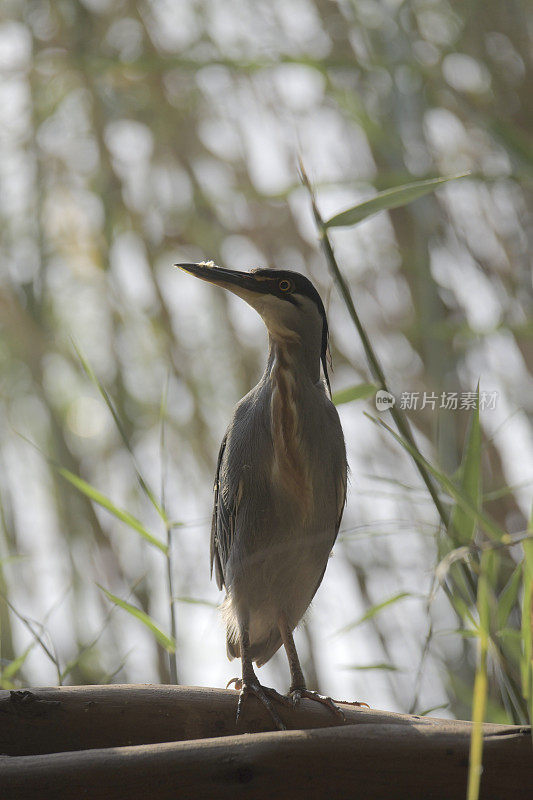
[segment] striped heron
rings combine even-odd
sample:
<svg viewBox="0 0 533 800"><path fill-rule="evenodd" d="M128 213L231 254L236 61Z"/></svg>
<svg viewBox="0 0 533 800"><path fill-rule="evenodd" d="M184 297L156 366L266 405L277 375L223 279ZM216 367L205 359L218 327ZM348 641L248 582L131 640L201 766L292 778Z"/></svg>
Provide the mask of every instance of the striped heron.
<svg viewBox="0 0 533 800"><path fill-rule="evenodd" d="M346 495L347 468L344 438L338 414L331 397L327 365L328 326L323 303L313 284L304 276L294 271L259 268L244 272L217 267L212 262L176 264L190 274L229 291L246 301L262 318L268 331L269 353L266 368L258 384L238 403L221 445L217 466L211 540L211 570L215 570L217 585L227 593L221 608L227 629L227 657L242 658L242 679L233 679L240 690L237 719L241 713L245 697L253 694L267 707L278 729L285 729L273 702L295 705L304 697L323 703L343 720L344 714L329 698L307 689L292 635L320 585L338 532ZM264 665L283 644L288 657L291 679L289 698L261 685L252 664Z"/></svg>

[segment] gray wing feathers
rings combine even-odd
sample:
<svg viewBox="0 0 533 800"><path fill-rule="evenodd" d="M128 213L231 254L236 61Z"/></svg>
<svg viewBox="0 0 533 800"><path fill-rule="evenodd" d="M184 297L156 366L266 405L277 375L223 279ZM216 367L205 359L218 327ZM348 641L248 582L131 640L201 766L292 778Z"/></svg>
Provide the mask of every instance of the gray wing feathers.
<svg viewBox="0 0 533 800"><path fill-rule="evenodd" d="M349 472L345 461L341 471L340 478L336 486L337 500L337 518L335 532L335 540L337 537L346 501L348 473Z"/></svg>
<svg viewBox="0 0 533 800"><path fill-rule="evenodd" d="M243 489L243 479L238 472L234 480L230 479L227 460L228 434L227 432L222 442L219 454L214 489L215 496L211 532L211 545L210 549L211 563L211 575L214 567L218 588L221 589L226 583L225 575L226 567L235 536L236 521Z"/></svg>
<svg viewBox="0 0 533 800"><path fill-rule="evenodd" d="M231 520L232 515L230 510L225 503L221 483L221 467L227 440L227 433L222 441L219 453L214 488L214 506L212 520L210 550L211 577L214 565L217 585L220 590L224 584L224 572L223 567L226 562L234 524Z"/></svg>

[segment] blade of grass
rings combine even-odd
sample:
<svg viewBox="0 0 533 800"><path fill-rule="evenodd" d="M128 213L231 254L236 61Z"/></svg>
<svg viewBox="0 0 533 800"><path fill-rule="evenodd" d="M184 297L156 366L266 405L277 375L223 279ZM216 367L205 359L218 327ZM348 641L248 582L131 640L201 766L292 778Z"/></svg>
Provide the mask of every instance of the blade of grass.
<svg viewBox="0 0 533 800"><path fill-rule="evenodd" d="M358 385L347 388L333 394L332 400L335 405L339 405L361 399L365 399L374 395L378 388L375 384L363 383Z"/></svg>
<svg viewBox="0 0 533 800"><path fill-rule="evenodd" d="M464 446L461 464L459 471L459 485L464 497L468 498L476 509L480 510L481 488L481 430L479 416L479 382L476 393L476 406L472 412L468 432ZM464 545L470 543L474 537L476 526L476 519L456 503L452 512L450 528L448 532L452 540L456 541L458 545Z"/></svg>
<svg viewBox="0 0 533 800"><path fill-rule="evenodd" d="M173 568L172 525L166 510L165 488L167 471L166 452L165 426L167 407L169 376L167 371L166 381L162 392L160 408L160 444L161 482L161 507L164 513L166 536L166 564L168 599L170 619L170 630L173 637L177 641L177 621L174 600L174 577ZM169 670L170 680L174 685L178 685L177 659L176 650L173 653L169 652Z"/></svg>
<svg viewBox="0 0 533 800"><path fill-rule="evenodd" d="M0 671L0 686L5 689L12 688L11 679L17 674L24 664L29 654L34 647L36 643L34 640L23 652L22 654L11 661Z"/></svg>
<svg viewBox="0 0 533 800"><path fill-rule="evenodd" d="M435 575L436 579L441 586L443 585L453 564L459 561L467 559L472 555L472 551L470 547L466 546L461 546L447 553L439 562L435 570Z"/></svg>
<svg viewBox="0 0 533 800"><path fill-rule="evenodd" d="M433 706L418 713L418 716L424 716L428 715L437 710L447 709L449 707L449 703L444 703L439 705Z"/></svg>
<svg viewBox="0 0 533 800"><path fill-rule="evenodd" d="M389 392L383 370L358 315L346 282L337 263L331 243L327 234L327 229L318 209L314 193L301 160L300 161L300 170L302 182L309 194L311 201L312 209L328 265L347 308L349 314L360 337L371 372L379 386L384 391ZM449 522L449 516L440 499L433 481L427 470L419 460L415 460L416 466L430 494L439 515L445 527L448 528ZM412 446L416 451L416 446L407 419L399 408L397 404L393 404L389 410L400 433Z"/></svg>
<svg viewBox="0 0 533 800"><path fill-rule="evenodd" d="M522 482L513 485L501 487L502 488L489 492L483 494L484 502L491 502L514 493L518 490L523 488L530 487L533 481L530 480Z"/></svg>
<svg viewBox="0 0 533 800"><path fill-rule="evenodd" d="M86 481L74 474L64 467L57 467L59 474L79 491L105 509L118 519L140 534L142 538L166 554L168 548L165 544L148 532L141 522L127 511L120 509L112 503L110 499Z"/></svg>
<svg viewBox="0 0 533 800"><path fill-rule="evenodd" d="M533 539L528 539L523 542L524 558L522 563L523 571L522 625L521 623L522 643L521 675L523 695L527 702L530 721L533 724ZM533 533L533 509L529 524L530 529Z"/></svg>
<svg viewBox="0 0 533 800"><path fill-rule="evenodd" d="M166 524L168 520L163 508L156 498L154 493L150 488L143 477L137 465L134 453L121 420L116 410L113 402L106 389L95 373L90 364L73 339L72 344L83 368L89 378L98 389L112 416L118 431L126 448L130 454L135 468L137 479L142 490L153 506L158 514Z"/></svg>
<svg viewBox="0 0 533 800"><path fill-rule="evenodd" d="M509 617L514 606L518 603L520 587L523 575L523 566L520 562L513 571L505 587L498 598L497 619L497 626L498 630L505 628Z"/></svg>
<svg viewBox="0 0 533 800"><path fill-rule="evenodd" d="M435 576L441 586L444 582L451 567L456 562L469 560L475 555L487 550L498 551L514 546L519 542L529 541L532 537L526 534L516 537L511 537L506 535L505 539L499 542L487 541L480 544L474 543L468 546L464 545L448 552L439 562L435 570ZM518 590L522 573L522 562L515 569L511 578L500 597L498 613L502 615L501 620L502 624L506 621L518 596Z"/></svg>
<svg viewBox="0 0 533 800"><path fill-rule="evenodd" d="M119 519L126 523L153 545L166 552L166 545L148 532L140 522L128 512L120 509L114 505L110 499L86 481L60 465L48 456L33 442L22 434L17 434L26 442L39 452L56 471L67 481L87 497L103 507Z"/></svg>
<svg viewBox="0 0 533 800"><path fill-rule="evenodd" d="M55 649L53 645L49 648L43 640L43 634L47 635L44 624L36 622L22 615L4 595L3 598L10 609L26 628L34 639L34 643L39 645L48 658L53 663L57 673L58 682L61 686L61 671L58 659L56 653L52 652ZM45 621L50 615L57 604L54 604L45 617ZM41 629L41 633L37 633L33 627L33 623Z"/></svg>
<svg viewBox="0 0 533 800"><path fill-rule="evenodd" d="M346 665L341 667L342 669L352 671L372 671L377 670L395 672L400 672L404 670L392 664L381 662L383 663L379 663L364 665Z"/></svg>
<svg viewBox="0 0 533 800"><path fill-rule="evenodd" d="M383 210L398 208L407 204L433 191L444 183L469 176L469 171L456 175L418 181L391 188L380 192L370 199L354 206L332 217L324 223L324 228L352 226L365 219Z"/></svg>
<svg viewBox="0 0 533 800"><path fill-rule="evenodd" d="M176 646L174 638L167 635L154 621L150 616L140 609L128 602L116 596L99 584L96 584L104 593L110 601L117 605L139 621L152 632L159 643L169 652L175 652Z"/></svg>
<svg viewBox="0 0 533 800"><path fill-rule="evenodd" d="M175 602L179 602L194 605L198 605L215 609L218 608L218 604L214 602L198 598L194 598L186 596L178 596L174 598Z"/></svg>
<svg viewBox="0 0 533 800"><path fill-rule="evenodd" d="M114 606L107 613L99 630L91 641L81 647L76 656L67 663L64 668L61 676L63 682L68 676L80 663L86 654L93 648L94 648L107 629L112 617L114 610ZM132 589L132 591L136 588L137 582ZM143 578L140 578L138 582L142 582Z"/></svg>
<svg viewBox="0 0 533 800"><path fill-rule="evenodd" d="M513 641L513 643L517 643L520 648L522 641L522 636L521 631L513 628L503 628L496 631L496 635L500 638Z"/></svg>
<svg viewBox="0 0 533 800"><path fill-rule="evenodd" d="M478 638L477 630L465 629L458 628L456 629L451 629L441 630L436 633L436 636L442 637L443 636L455 635L464 638Z"/></svg>
<svg viewBox="0 0 533 800"><path fill-rule="evenodd" d="M161 397L159 418L160 434L159 448L160 452L161 487L160 491L161 503L161 507L165 514L165 519L169 522L166 512L166 497L165 492L167 472L166 447L166 435L165 424L167 412L169 377L169 372L167 372L165 383L162 392Z"/></svg>
<svg viewBox="0 0 533 800"><path fill-rule="evenodd" d="M468 779L467 800L478 800L482 767L483 731L482 727L485 715L488 688L487 671L487 655L489 639L489 625L490 621L489 604L489 573L490 561L493 555L489 550L482 555L478 580L477 606L479 617L479 632L478 659L474 684L472 718L473 724L471 736Z"/></svg>
<svg viewBox="0 0 533 800"><path fill-rule="evenodd" d="M488 692L487 663L490 629L489 586L490 576L495 565L496 555L488 551L484 551L481 556L477 584L477 594L476 603L479 621L476 627L479 639L478 644L478 658L474 682L472 716L473 724L471 736L467 796L467 800L478 800L482 767L483 729ZM479 513L481 509L481 481L480 468L481 446L481 433L479 423L479 384L478 382L476 406L471 418L459 473L459 487L462 498L467 499L471 508ZM476 517L456 501L451 520L450 532L452 539L457 535L459 541L473 545L477 521Z"/></svg>
<svg viewBox="0 0 533 800"><path fill-rule="evenodd" d="M407 597L414 597L418 596L408 592L400 592L381 602L374 605L369 609L358 619L335 632L335 636L347 633L363 623L371 619L383 609Z"/></svg>
<svg viewBox="0 0 533 800"><path fill-rule="evenodd" d="M449 572L454 585L455 594L462 594L466 599L470 599L474 582L472 577L462 563L452 566L455 562L465 560L475 553L473 545L476 532L477 519L468 514L457 501L452 510L448 532L449 539L442 543L446 546L450 544L456 547L439 565L434 573L442 586ZM471 414L457 478L459 487L464 497L468 499L479 513L481 509L481 426L479 420L479 380L476 390L476 402ZM467 551L464 555L465 546Z"/></svg>
<svg viewBox="0 0 533 800"><path fill-rule="evenodd" d="M135 648L130 648L123 657L117 666L110 672L105 673L99 680L99 685L107 685L111 683L113 679L124 667L129 657Z"/></svg>
<svg viewBox="0 0 533 800"><path fill-rule="evenodd" d="M507 720L522 725L528 716L527 704L519 683L514 677L516 666L520 660L519 652L512 635L504 630L497 630L495 636L489 639L490 649L496 682L501 694L501 699L508 715ZM474 555L478 558L490 553L492 558L487 562L492 567L487 577L490 586L498 587L498 573L501 561L499 551L504 547L512 546L511 542L499 543L487 540L479 544L475 544L452 551L459 560L466 553L475 568ZM472 615L471 609L457 590L457 582L452 582L453 590L445 583L441 584L458 616L464 623L468 623L471 627L462 631L440 631L438 635L445 635L450 632L465 637L479 637L479 625ZM480 570L479 566L475 570L476 577ZM504 598L504 606L510 601ZM500 607L495 611L500 614ZM502 613L507 613L503 607Z"/></svg>
<svg viewBox="0 0 533 800"><path fill-rule="evenodd" d="M367 413L362 412L375 424L384 428L404 447L416 461L421 463L424 467L441 485L444 491L472 517L494 541L499 542L506 536L505 532L486 514L480 510L476 509L472 503L453 482L450 478L430 464L421 453L381 419L376 418Z"/></svg>

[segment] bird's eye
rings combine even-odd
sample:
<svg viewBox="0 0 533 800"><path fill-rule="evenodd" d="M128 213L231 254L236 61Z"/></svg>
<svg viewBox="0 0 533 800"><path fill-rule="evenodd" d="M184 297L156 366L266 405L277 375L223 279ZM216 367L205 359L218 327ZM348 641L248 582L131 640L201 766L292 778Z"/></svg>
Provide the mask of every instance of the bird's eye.
<svg viewBox="0 0 533 800"><path fill-rule="evenodd" d="M293 286L291 281L290 281L286 279L283 279L279 281L278 286L279 290L283 292L287 292L291 290Z"/></svg>

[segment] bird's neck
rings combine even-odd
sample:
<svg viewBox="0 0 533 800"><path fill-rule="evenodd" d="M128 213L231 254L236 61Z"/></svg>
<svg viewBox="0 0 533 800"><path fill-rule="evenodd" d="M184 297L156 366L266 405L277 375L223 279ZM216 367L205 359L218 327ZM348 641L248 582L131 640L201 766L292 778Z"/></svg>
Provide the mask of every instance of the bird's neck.
<svg viewBox="0 0 533 800"><path fill-rule="evenodd" d="M273 445L273 474L289 495L302 523L309 518L313 505L312 481L302 443L302 423L305 416L302 412L305 407L305 399L308 395L311 382L316 385L320 377L320 353L312 354L301 349L300 340L294 340L281 342L271 336L268 362L265 377L270 390L270 423Z"/></svg>
<svg viewBox="0 0 533 800"><path fill-rule="evenodd" d="M269 353L266 372L272 380L276 380L276 376L279 370L291 373L297 383L308 380L316 384L320 379L321 342L307 339L304 345L301 339L295 337L293 340L283 340L269 336Z"/></svg>

